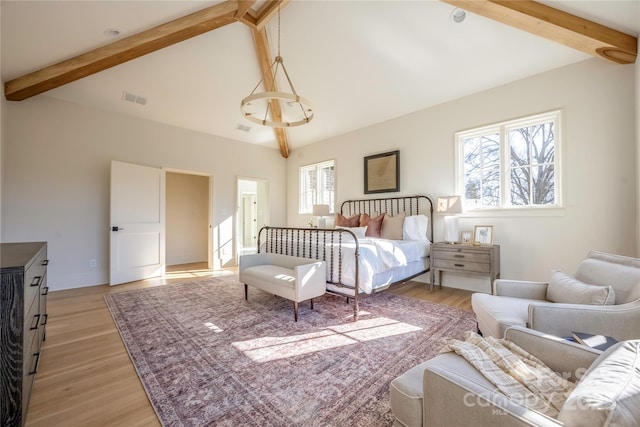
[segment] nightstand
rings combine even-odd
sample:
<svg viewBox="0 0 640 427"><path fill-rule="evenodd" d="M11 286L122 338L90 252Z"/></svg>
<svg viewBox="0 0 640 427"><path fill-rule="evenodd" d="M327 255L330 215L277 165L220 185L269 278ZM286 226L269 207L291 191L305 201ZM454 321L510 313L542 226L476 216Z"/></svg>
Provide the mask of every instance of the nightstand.
<svg viewBox="0 0 640 427"><path fill-rule="evenodd" d="M435 284L435 274L438 270L438 283L442 287L442 273L443 271L472 276L480 276L489 277L492 288L495 279L500 277L500 245L482 246L463 244L451 244L443 242L438 242L431 245L431 290Z"/></svg>

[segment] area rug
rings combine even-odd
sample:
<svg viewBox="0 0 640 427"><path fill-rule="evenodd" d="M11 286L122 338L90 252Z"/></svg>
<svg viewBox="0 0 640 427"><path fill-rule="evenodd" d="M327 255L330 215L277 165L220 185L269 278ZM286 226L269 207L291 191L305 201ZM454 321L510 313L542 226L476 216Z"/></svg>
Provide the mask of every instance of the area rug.
<svg viewBox="0 0 640 427"><path fill-rule="evenodd" d="M249 287L249 301L244 301L244 287L234 275L104 295L106 302L161 424L168 426L391 426L392 420L389 397L389 382L411 367L435 356L448 340L463 337L464 331L475 329L475 318L471 312L384 292L368 296L360 301L360 318L354 323L352 307L343 298L327 295L314 300L314 309L307 303L301 303L298 322L294 322L292 302Z"/></svg>

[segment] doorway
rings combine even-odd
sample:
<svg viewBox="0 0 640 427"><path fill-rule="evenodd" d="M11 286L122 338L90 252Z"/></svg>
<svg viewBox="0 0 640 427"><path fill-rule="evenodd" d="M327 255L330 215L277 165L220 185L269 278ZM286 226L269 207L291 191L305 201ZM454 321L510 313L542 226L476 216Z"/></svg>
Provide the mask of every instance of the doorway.
<svg viewBox="0 0 640 427"><path fill-rule="evenodd" d="M167 266L201 263L209 263L209 236L210 176L194 174L184 172L174 172L166 171L166 262Z"/></svg>
<svg viewBox="0 0 640 427"><path fill-rule="evenodd" d="M238 190L237 199L237 240L238 256L257 252L257 247L258 233L261 227L268 224L268 219L267 210L268 204L268 182L264 180L248 178L238 178L237 185Z"/></svg>

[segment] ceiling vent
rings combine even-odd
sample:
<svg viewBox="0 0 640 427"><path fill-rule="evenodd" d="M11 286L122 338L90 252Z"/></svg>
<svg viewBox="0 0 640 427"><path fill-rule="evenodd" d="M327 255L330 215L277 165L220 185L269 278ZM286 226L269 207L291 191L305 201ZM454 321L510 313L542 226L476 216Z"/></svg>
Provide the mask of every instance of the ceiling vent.
<svg viewBox="0 0 640 427"><path fill-rule="evenodd" d="M147 98L143 97L124 91L123 90L122 96L122 100L125 101L135 103L140 105L145 106L147 102Z"/></svg>
<svg viewBox="0 0 640 427"><path fill-rule="evenodd" d="M248 133L251 129L251 127L247 125L242 124L238 124L236 128L238 130L243 132L247 132Z"/></svg>

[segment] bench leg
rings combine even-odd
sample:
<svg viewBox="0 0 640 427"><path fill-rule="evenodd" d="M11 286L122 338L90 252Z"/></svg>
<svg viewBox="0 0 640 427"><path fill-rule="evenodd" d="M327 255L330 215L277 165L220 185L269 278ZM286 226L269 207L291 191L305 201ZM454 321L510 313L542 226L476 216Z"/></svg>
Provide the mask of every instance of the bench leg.
<svg viewBox="0 0 640 427"><path fill-rule="evenodd" d="M244 284L245 298L246 301L248 301L248 285L246 284Z"/></svg>
<svg viewBox="0 0 640 427"><path fill-rule="evenodd" d="M298 311L299 303L294 301L294 319L296 323L298 319Z"/></svg>
<svg viewBox="0 0 640 427"><path fill-rule="evenodd" d="M313 303L313 299L310 300L311 308L312 310L314 307Z"/></svg>

